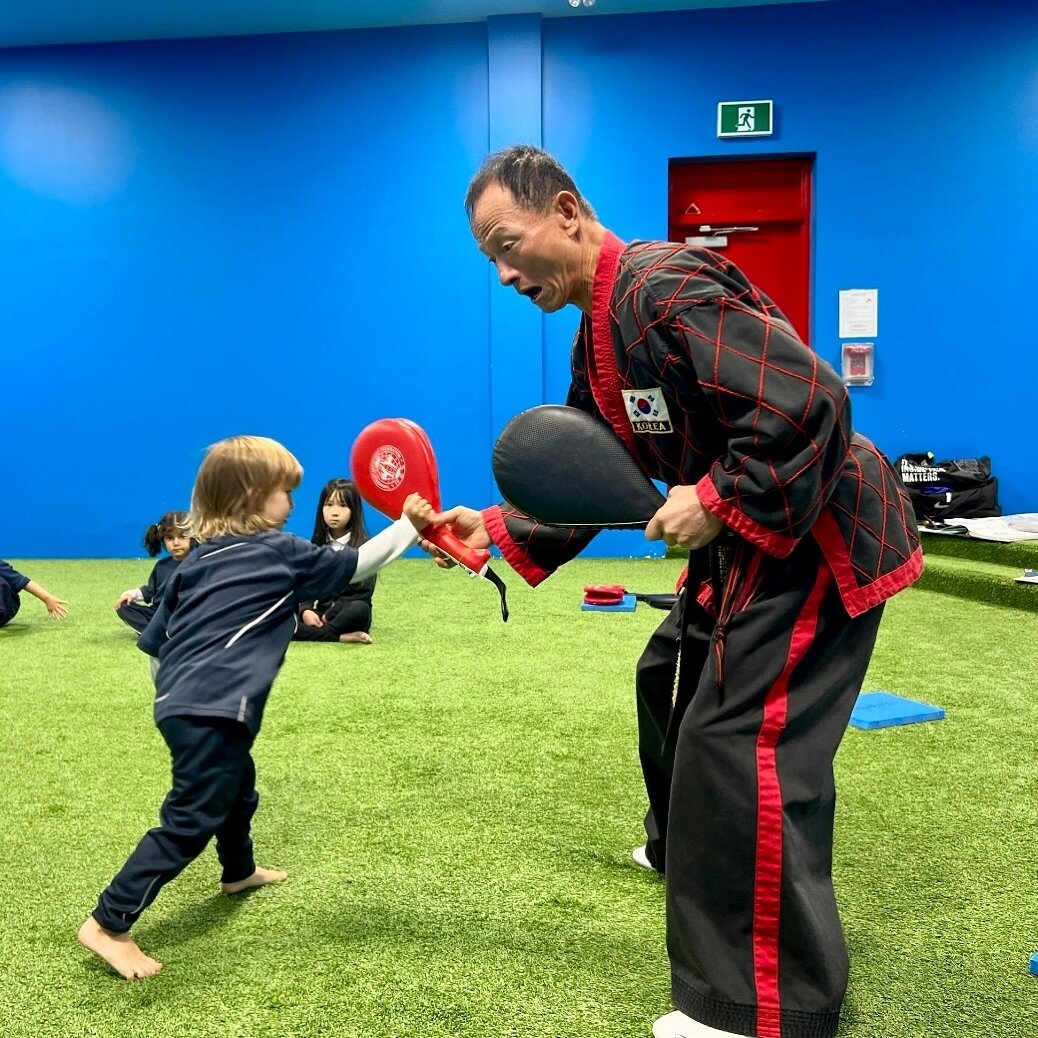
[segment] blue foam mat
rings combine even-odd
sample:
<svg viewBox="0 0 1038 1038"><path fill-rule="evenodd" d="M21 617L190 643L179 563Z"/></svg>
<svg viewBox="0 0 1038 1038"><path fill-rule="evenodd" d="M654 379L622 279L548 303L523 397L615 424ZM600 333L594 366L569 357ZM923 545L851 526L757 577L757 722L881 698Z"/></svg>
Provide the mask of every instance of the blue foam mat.
<svg viewBox="0 0 1038 1038"><path fill-rule="evenodd" d="M615 605L593 605L582 601L581 606L582 611L626 612L634 612L638 602L633 594L624 595L622 602Z"/></svg>
<svg viewBox="0 0 1038 1038"><path fill-rule="evenodd" d="M878 691L860 694L851 715L850 724L856 728L868 730L943 719L946 715L944 709L933 705L897 696L887 692Z"/></svg>
<svg viewBox="0 0 1038 1038"><path fill-rule="evenodd" d="M1038 951L1030 958L1029 972L1033 975L1038 976Z"/></svg>

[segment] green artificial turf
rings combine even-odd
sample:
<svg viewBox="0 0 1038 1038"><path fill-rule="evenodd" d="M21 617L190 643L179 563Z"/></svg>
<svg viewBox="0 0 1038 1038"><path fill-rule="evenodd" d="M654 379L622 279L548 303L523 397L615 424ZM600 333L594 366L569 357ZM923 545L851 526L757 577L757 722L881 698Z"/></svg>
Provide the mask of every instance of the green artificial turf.
<svg viewBox="0 0 1038 1038"><path fill-rule="evenodd" d="M1017 578L1028 568L1038 568L1038 541L1025 541L1006 544L970 538L923 533L922 544L925 555L925 570L918 585L920 589L1010 608L1038 612L1038 584L1017 583Z"/></svg>
<svg viewBox="0 0 1038 1038"><path fill-rule="evenodd" d="M1017 582L1016 578L1022 574L1023 567L950 555L927 553L924 572L919 582L920 589L1010 608L1038 612L1038 584Z"/></svg>
<svg viewBox="0 0 1038 1038"><path fill-rule="evenodd" d="M927 556L944 556L991 563L1015 569L1017 573L1026 568L1038 568L1038 540L1029 540L1006 543L981 540L977 538L935 534L923 532L921 538L923 549Z"/></svg>
<svg viewBox="0 0 1038 1038"><path fill-rule="evenodd" d="M0 1018L3 1038L162 1036L340 1036L344 1038L647 1038L652 1019L670 1008L661 880L631 865L628 852L641 841L644 798L637 761L632 685L636 657L663 613L641 605L634 614L582 613L578 607L584 583L620 582L637 591L667 591L681 568L681 560L578 560L534 591L498 563L509 583L513 620L502 625L492 587L414 559L392 565L379 578L373 646L294 644L274 689L255 751L262 801L254 829L259 862L290 870L289 882L230 900L217 892L218 869L211 849L163 892L133 933L167 967L153 980L127 985L76 944L74 932L156 813L169 779L166 749L152 723L148 664L111 610L119 591L144 581L149 563L132 561L16 562L17 567L73 602L69 620L55 624L33 598L0 637ZM890 603L867 685L939 704L949 711L945 722L848 734L837 761L841 801L834 872L853 960L842 1035L852 1038L1033 1038L1038 1032L1038 982L1026 970L1038 940L1034 743L1038 719L1038 616L913 590Z"/></svg>

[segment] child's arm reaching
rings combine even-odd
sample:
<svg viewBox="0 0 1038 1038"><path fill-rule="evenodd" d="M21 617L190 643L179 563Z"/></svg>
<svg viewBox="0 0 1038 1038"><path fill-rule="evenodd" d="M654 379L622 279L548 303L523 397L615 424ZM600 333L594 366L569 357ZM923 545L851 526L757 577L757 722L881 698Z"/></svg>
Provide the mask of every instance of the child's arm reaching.
<svg viewBox="0 0 1038 1038"><path fill-rule="evenodd" d="M274 543L295 573L295 593L298 601L304 603L342 592L348 585L368 580L381 568L398 558L418 541L420 528L424 528L436 517L433 508L420 495L412 494L404 501L403 514L396 522L356 549L349 547L337 552L328 546L318 546L291 535L286 535Z"/></svg>
<svg viewBox="0 0 1038 1038"><path fill-rule="evenodd" d="M54 619L63 619L68 613L68 602L52 594L33 580L30 580L24 590L36 597L44 604L50 617Z"/></svg>
<svg viewBox="0 0 1038 1038"><path fill-rule="evenodd" d="M412 493L405 499L402 509L402 517L409 519L417 532L421 532L426 527L431 524L436 514L435 510L420 494Z"/></svg>
<svg viewBox="0 0 1038 1038"><path fill-rule="evenodd" d="M391 526L357 548L358 557L357 566L351 580L357 582L369 578L384 566L393 561L417 543L419 531L427 526L436 513L428 502L418 494L410 494L404 503L402 516Z"/></svg>

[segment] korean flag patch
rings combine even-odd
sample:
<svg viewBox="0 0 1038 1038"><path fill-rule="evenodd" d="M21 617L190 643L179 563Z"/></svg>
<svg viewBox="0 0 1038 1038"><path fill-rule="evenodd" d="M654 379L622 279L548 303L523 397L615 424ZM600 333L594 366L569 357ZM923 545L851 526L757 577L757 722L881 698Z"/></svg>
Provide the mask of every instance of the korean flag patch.
<svg viewBox="0 0 1038 1038"><path fill-rule="evenodd" d="M629 389L622 392L626 412L636 433L660 434L673 432L666 403L661 388Z"/></svg>

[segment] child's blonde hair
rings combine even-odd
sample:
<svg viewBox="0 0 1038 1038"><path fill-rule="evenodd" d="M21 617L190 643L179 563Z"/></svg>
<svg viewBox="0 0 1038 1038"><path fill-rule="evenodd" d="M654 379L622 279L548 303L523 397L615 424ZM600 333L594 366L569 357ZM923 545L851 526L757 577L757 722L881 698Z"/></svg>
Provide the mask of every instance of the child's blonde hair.
<svg viewBox="0 0 1038 1038"><path fill-rule="evenodd" d="M271 494L279 490L291 491L298 487L303 473L300 463L283 445L269 438L256 436L237 436L220 441L209 448L196 477L193 493L191 515L191 535L199 542L234 534L250 535L277 528L279 524L263 515L264 504Z"/></svg>

